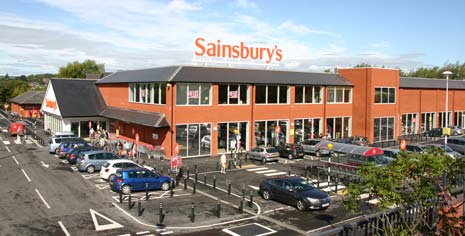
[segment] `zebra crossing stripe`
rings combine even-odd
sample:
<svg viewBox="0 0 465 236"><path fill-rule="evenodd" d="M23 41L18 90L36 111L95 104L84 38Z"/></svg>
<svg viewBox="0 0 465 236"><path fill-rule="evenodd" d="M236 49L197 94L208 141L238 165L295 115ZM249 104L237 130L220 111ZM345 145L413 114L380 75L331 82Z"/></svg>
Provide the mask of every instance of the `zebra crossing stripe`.
<svg viewBox="0 0 465 236"><path fill-rule="evenodd" d="M263 174L272 172L276 172L278 171L273 169L271 170L266 170L260 171L254 172L258 174Z"/></svg>
<svg viewBox="0 0 465 236"><path fill-rule="evenodd" d="M247 169L247 171L257 171L269 169L265 167L260 167L258 168Z"/></svg>
<svg viewBox="0 0 465 236"><path fill-rule="evenodd" d="M281 175L285 175L288 173L284 172L276 172L274 173L269 173L264 175L267 176L272 176Z"/></svg>

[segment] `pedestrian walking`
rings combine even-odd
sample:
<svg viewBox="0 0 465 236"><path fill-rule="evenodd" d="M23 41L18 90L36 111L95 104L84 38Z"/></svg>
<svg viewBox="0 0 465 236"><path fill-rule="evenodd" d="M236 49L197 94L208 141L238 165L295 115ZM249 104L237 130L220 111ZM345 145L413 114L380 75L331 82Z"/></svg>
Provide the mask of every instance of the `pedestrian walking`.
<svg viewBox="0 0 465 236"><path fill-rule="evenodd" d="M221 166L221 170L220 172L224 174L226 174L226 161L227 163L226 158L225 152L224 154L223 152L220 158Z"/></svg>

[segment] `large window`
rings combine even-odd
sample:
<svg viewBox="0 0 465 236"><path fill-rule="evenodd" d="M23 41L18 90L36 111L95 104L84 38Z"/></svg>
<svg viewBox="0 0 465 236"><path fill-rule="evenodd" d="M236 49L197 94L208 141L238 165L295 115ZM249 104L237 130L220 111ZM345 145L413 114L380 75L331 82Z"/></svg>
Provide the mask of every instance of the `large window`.
<svg viewBox="0 0 465 236"><path fill-rule="evenodd" d="M380 104L394 104L396 100L395 97L395 88L375 88L375 103Z"/></svg>
<svg viewBox="0 0 465 236"><path fill-rule="evenodd" d="M151 104L166 104L166 83L130 83L129 86L129 101L132 102Z"/></svg>
<svg viewBox="0 0 465 236"><path fill-rule="evenodd" d="M269 146L276 146L281 143L286 143L288 140L288 129L289 125L287 120L273 120L269 121L259 121L255 122L255 145L260 146L260 145Z"/></svg>
<svg viewBox="0 0 465 236"><path fill-rule="evenodd" d="M452 124L452 115L451 117L452 113L450 112L448 112L448 117L447 117L446 116L446 112L439 112L439 116L440 126L441 127L451 126ZM448 123L447 125L445 124ZM446 117L447 119L446 121Z"/></svg>
<svg viewBox="0 0 465 236"><path fill-rule="evenodd" d="M295 89L295 103L321 103L321 101L322 87L316 86L296 86Z"/></svg>
<svg viewBox="0 0 465 236"><path fill-rule="evenodd" d="M322 130L321 125L321 119L319 118L312 118L310 119L298 119L294 120L295 128L295 142L300 142L306 139L316 138L320 137Z"/></svg>
<svg viewBox="0 0 465 236"><path fill-rule="evenodd" d="M454 122L455 120L454 124L457 126L459 126L463 128L465 124L465 112L463 111L457 111L459 112L454 112Z"/></svg>
<svg viewBox="0 0 465 236"><path fill-rule="evenodd" d="M401 119L402 125L402 134L405 135L410 134L414 134L418 132L418 118L416 113L410 113L406 114L402 114L402 121Z"/></svg>
<svg viewBox="0 0 465 236"><path fill-rule="evenodd" d="M210 155L211 151L211 125L208 123L201 124L194 124L180 125L176 125L176 141L180 146L180 156L184 157L189 156L199 156Z"/></svg>
<svg viewBox="0 0 465 236"><path fill-rule="evenodd" d="M423 132L436 128L436 113L432 112L428 112L426 113L422 113L421 120L421 131Z"/></svg>
<svg viewBox="0 0 465 236"><path fill-rule="evenodd" d="M375 118L374 121L374 140L375 142L379 142L389 140L393 140L394 138L394 117L383 117L379 118Z"/></svg>
<svg viewBox="0 0 465 236"><path fill-rule="evenodd" d="M327 118L326 121L327 122L326 127L326 136L330 139L339 139L351 136L351 132L352 126L351 121L351 117L333 117L331 118Z"/></svg>
<svg viewBox="0 0 465 236"><path fill-rule="evenodd" d="M247 150L248 135L247 128L248 122L230 122L226 123L218 123L218 153L231 152L238 151L238 148L242 148L243 150Z"/></svg>
<svg viewBox="0 0 465 236"><path fill-rule="evenodd" d="M176 85L176 105L210 105L211 84L185 84L181 83Z"/></svg>
<svg viewBox="0 0 465 236"><path fill-rule="evenodd" d="M248 104L248 85L243 85L223 84L225 85L221 84L219 86L219 90L218 103L221 104Z"/></svg>
<svg viewBox="0 0 465 236"><path fill-rule="evenodd" d="M351 103L352 101L352 88L340 87L327 87L327 102L330 103Z"/></svg>
<svg viewBox="0 0 465 236"><path fill-rule="evenodd" d="M287 104L288 102L288 90L289 86L277 85L257 85L256 88L255 99L255 103L258 104Z"/></svg>

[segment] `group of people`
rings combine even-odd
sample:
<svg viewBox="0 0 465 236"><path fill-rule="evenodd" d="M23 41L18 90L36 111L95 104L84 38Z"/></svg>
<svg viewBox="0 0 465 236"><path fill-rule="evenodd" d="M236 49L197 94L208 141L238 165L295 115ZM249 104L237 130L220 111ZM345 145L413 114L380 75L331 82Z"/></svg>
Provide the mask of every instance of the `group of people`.
<svg viewBox="0 0 465 236"><path fill-rule="evenodd" d="M109 135L108 131L104 130L106 129L102 129L98 128L96 132L93 128L91 128L89 134L90 140L91 142L94 146L98 146L102 148L108 143Z"/></svg>

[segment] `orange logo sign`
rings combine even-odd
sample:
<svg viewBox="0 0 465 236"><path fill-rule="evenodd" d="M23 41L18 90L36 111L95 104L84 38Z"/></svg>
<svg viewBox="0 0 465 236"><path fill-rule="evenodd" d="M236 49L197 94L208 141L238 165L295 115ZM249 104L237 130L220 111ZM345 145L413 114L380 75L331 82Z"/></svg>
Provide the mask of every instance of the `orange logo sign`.
<svg viewBox="0 0 465 236"><path fill-rule="evenodd" d="M51 108L54 110L56 110L57 106L57 105L56 101L51 101L53 100L46 99L45 102L46 107Z"/></svg>
<svg viewBox="0 0 465 236"><path fill-rule="evenodd" d="M199 37L195 41L195 46L199 49L195 53L196 56L204 56L226 58L241 59L264 60L268 64L274 60L278 62L282 61L283 57L283 53L282 49L278 49L278 46L276 45L272 48L257 47L249 46L242 42L238 45L221 44L221 40L217 40L216 43L206 42L204 38Z"/></svg>

